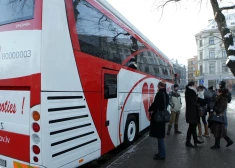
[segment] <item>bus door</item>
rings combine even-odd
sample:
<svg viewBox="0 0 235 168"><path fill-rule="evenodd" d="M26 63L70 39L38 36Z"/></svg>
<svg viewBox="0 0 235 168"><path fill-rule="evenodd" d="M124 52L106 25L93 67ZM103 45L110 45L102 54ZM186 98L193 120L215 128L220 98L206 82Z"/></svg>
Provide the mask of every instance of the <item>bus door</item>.
<svg viewBox="0 0 235 168"><path fill-rule="evenodd" d="M118 71L102 69L102 88L101 97L102 103L101 107L102 115L102 124L101 129L102 127L102 133L101 137L102 141L102 154L103 152L107 152L110 150L114 148L114 146L117 146L118 138L118 123L119 119L118 106Z"/></svg>

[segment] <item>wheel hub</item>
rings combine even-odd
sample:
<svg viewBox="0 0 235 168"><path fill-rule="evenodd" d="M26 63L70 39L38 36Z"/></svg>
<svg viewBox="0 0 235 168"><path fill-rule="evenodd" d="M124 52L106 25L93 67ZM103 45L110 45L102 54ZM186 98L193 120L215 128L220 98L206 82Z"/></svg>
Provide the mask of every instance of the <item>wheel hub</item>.
<svg viewBox="0 0 235 168"><path fill-rule="evenodd" d="M136 125L134 121L131 121L128 126L128 132L127 133L128 139L130 142L134 140L136 132Z"/></svg>

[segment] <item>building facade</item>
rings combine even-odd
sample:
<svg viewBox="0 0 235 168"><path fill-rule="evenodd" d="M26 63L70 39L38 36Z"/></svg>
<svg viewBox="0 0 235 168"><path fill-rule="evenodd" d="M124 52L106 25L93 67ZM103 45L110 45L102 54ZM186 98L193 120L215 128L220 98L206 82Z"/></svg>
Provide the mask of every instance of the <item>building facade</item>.
<svg viewBox="0 0 235 168"><path fill-rule="evenodd" d="M227 56L226 53L223 42L216 23L214 20L209 20L209 25L199 33L195 35L197 45L197 49L198 57L197 55L198 63L198 70L196 74L196 78L200 85L200 83L207 87L213 86L214 88L218 88L219 82L222 80L226 81L228 87L230 87L230 91L232 91L235 86L234 87L235 82L235 79L229 69L226 65ZM234 33L235 27L235 13L225 14L228 27L231 29L232 33Z"/></svg>
<svg viewBox="0 0 235 168"><path fill-rule="evenodd" d="M198 84L198 82L195 77L197 72L198 72L198 63L197 56L192 57L194 58L190 58L186 61L188 61L188 82L193 81L197 82L195 83Z"/></svg>
<svg viewBox="0 0 235 168"><path fill-rule="evenodd" d="M184 89L187 84L186 75L187 77L186 70L186 66L182 64L179 64L177 60L172 59L171 62L173 63L174 73L179 75L180 77L180 86L179 84L180 89Z"/></svg>

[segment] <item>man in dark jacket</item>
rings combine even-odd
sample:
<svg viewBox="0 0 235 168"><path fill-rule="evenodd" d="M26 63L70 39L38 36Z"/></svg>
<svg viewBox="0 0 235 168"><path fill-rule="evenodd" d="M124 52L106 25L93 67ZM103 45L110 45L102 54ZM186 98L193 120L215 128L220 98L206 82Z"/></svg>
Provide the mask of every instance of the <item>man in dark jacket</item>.
<svg viewBox="0 0 235 168"><path fill-rule="evenodd" d="M231 94L228 90L229 89L226 89L226 84L224 81L221 81L219 84L219 88L221 89L225 89L227 90L227 96L228 103L230 103L232 98ZM228 126L227 113L227 107L224 113L225 123L225 128L229 127Z"/></svg>
<svg viewBox="0 0 235 168"><path fill-rule="evenodd" d="M186 121L189 125L187 133L186 144L186 146L194 148L195 147L199 144L203 143L203 141L199 141L197 138L197 129L196 131L197 125L198 125L200 120L199 116L197 100L197 92L195 83L192 81L193 82L189 82L189 83L186 87L185 95L186 107ZM191 136L193 136L194 142L194 146L192 145L191 140Z"/></svg>

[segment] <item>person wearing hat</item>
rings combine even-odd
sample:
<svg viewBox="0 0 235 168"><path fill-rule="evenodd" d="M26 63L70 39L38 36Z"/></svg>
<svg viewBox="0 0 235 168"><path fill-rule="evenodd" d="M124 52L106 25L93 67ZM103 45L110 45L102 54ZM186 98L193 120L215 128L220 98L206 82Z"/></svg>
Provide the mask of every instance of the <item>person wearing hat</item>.
<svg viewBox="0 0 235 168"><path fill-rule="evenodd" d="M178 92L179 88L178 84L175 84L173 87L173 89L169 94L171 110L171 118L170 122L168 126L168 129L167 134L170 135L171 130L173 122L174 124L175 133L179 134L183 133L182 132L178 130L178 123L181 109L182 105L180 94Z"/></svg>
<svg viewBox="0 0 235 168"><path fill-rule="evenodd" d="M151 105L148 110L149 111L151 115L150 120L150 131L149 136L158 139L158 154L155 154L153 159L158 160L165 160L166 155L164 142L165 134L165 123L159 123L154 120L154 116L157 115L157 112L165 109L169 104L169 97L166 91L166 84L164 81L160 81L158 84L158 91L155 96L153 103Z"/></svg>
<svg viewBox="0 0 235 168"><path fill-rule="evenodd" d="M231 94L227 88L226 89L226 85L225 81L220 81L219 86L220 89L224 89L228 92L226 92L227 94L226 93L227 98L227 102L230 103L232 98ZM227 108L226 108L224 113L222 114L224 114L225 122L225 127L227 130L228 125L227 114Z"/></svg>
<svg viewBox="0 0 235 168"><path fill-rule="evenodd" d="M227 147L231 146L234 142L228 137L227 132L225 126L225 124L223 123L216 122L212 120L212 134L214 134L215 142L215 144L210 148L213 149L219 149L220 147L220 139L223 138L225 139L227 143L226 147ZM222 117L224 112L227 107L227 103L228 99L227 100L228 89L219 89L217 95L218 93L218 96L215 103L214 112L217 116Z"/></svg>

